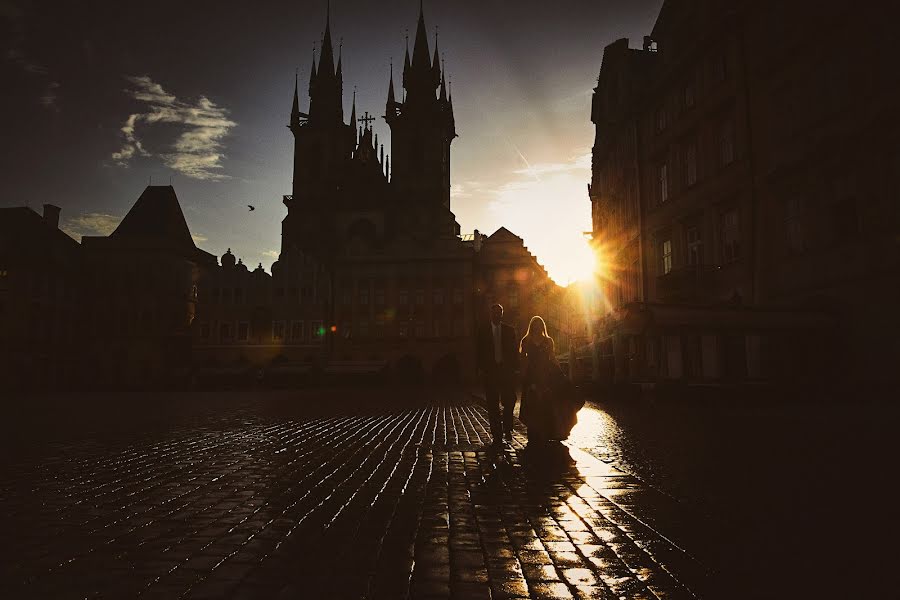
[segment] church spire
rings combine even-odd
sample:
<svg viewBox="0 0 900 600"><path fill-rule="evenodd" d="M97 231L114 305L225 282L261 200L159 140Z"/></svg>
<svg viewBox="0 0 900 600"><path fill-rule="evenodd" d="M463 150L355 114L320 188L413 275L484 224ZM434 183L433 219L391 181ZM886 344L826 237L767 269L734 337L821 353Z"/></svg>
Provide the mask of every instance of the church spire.
<svg viewBox="0 0 900 600"><path fill-rule="evenodd" d="M420 2L420 10L414 46L411 66L414 68L428 68L431 62L430 50L429 49L422 2Z"/></svg>
<svg viewBox="0 0 900 600"><path fill-rule="evenodd" d="M447 102L448 99L447 92L445 75L446 73L445 68L441 68L440 87L440 94L439 99L443 102Z"/></svg>
<svg viewBox="0 0 900 600"><path fill-rule="evenodd" d="M327 65L327 74L334 75L334 65L333 48L330 27L330 0L327 2L326 15L326 26L323 41L322 49L319 66L319 75L326 73L324 70Z"/></svg>
<svg viewBox="0 0 900 600"><path fill-rule="evenodd" d="M354 136L354 149L358 142L356 125L357 121L356 102L356 87L354 87L353 94L352 108L350 120L350 125L352 129Z"/></svg>
<svg viewBox="0 0 900 600"><path fill-rule="evenodd" d="M294 90L292 106L290 118L290 127L299 126L300 114L299 104L298 87L298 75L295 71L295 88Z"/></svg>
<svg viewBox="0 0 900 600"><path fill-rule="evenodd" d="M438 36L438 29L436 25L435 30L435 45L432 66L432 72L433 72L435 81L439 81L441 78L441 66L439 61Z"/></svg>
<svg viewBox="0 0 900 600"><path fill-rule="evenodd" d="M395 93L393 79L393 67L391 59L390 68L389 87L388 91L387 102L387 112L390 113L392 108L396 101L395 97Z"/></svg>

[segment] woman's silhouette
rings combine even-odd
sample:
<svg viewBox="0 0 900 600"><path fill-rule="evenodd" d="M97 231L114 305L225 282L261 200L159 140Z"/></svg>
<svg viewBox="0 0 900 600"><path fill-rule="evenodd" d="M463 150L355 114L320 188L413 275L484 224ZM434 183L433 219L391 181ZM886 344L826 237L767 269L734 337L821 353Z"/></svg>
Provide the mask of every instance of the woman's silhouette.
<svg viewBox="0 0 900 600"><path fill-rule="evenodd" d="M554 340L548 335L544 320L539 316L534 316L530 321L526 335L521 340L519 349L524 366L523 375L523 391L521 399L520 418L528 429L529 444L540 444L549 440L553 430L553 400L551 391L552 373L559 370L554 354Z"/></svg>

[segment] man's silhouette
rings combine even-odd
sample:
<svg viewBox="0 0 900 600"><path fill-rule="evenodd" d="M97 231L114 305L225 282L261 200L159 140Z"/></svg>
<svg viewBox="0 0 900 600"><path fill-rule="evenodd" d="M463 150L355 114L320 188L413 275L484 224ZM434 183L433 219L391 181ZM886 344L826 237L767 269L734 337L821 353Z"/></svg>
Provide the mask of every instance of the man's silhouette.
<svg viewBox="0 0 900 600"><path fill-rule="evenodd" d="M518 369L518 340L515 328L502 322L503 308L499 303L490 308L490 322L479 332L477 357L479 369L484 377L485 395L488 407L494 447L502 446L502 439L512 442L512 433L513 411L516 400L516 373ZM501 417L500 403L503 408Z"/></svg>

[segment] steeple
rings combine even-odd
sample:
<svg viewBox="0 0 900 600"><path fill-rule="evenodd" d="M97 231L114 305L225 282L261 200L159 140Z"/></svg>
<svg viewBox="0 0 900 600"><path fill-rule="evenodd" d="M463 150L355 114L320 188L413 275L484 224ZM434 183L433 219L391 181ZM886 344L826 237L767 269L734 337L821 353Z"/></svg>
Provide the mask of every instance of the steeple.
<svg viewBox="0 0 900 600"><path fill-rule="evenodd" d="M357 119L356 106L356 89L354 86L353 96L351 116L350 121L350 125L352 129L353 133L354 143L354 149L358 141L356 133L356 123Z"/></svg>
<svg viewBox="0 0 900 600"><path fill-rule="evenodd" d="M432 71L434 75L436 81L440 80L441 76L441 67L439 61L438 36L438 31L436 26L435 29L435 46L432 65Z"/></svg>
<svg viewBox="0 0 900 600"><path fill-rule="evenodd" d="M316 62L315 44L313 45L312 62L310 73L309 91L309 95L312 96L314 90L314 86L317 75Z"/></svg>
<svg viewBox="0 0 900 600"><path fill-rule="evenodd" d="M440 91L439 100L443 102L447 102L448 97L447 96L446 81L445 76L445 72L442 68L441 75Z"/></svg>
<svg viewBox="0 0 900 600"><path fill-rule="evenodd" d="M427 68L430 64L431 60L424 17L422 2L420 2L420 10L415 40L411 66L414 68Z"/></svg>
<svg viewBox="0 0 900 600"><path fill-rule="evenodd" d="M394 62L392 59L391 64L391 78L388 84L388 93L387 114L390 114L392 109L397 102L397 98L394 94Z"/></svg>
<svg viewBox="0 0 900 600"><path fill-rule="evenodd" d="M319 74L323 74L325 67L327 66L329 74L334 75L334 63L333 50L330 27L330 0L328 1L326 11L326 26L323 40L322 51L320 58L319 69Z"/></svg>
<svg viewBox="0 0 900 600"><path fill-rule="evenodd" d="M290 127L299 126L300 118L299 100L298 91L298 75L295 71L295 87L293 97L292 107L290 119Z"/></svg>
<svg viewBox="0 0 900 600"><path fill-rule="evenodd" d="M310 81L310 98L309 121L311 125L326 124L336 124L343 121L342 88L342 60L340 56L335 70L333 47L330 25L330 1L326 13L326 23L317 69L315 63L315 54L313 68Z"/></svg>

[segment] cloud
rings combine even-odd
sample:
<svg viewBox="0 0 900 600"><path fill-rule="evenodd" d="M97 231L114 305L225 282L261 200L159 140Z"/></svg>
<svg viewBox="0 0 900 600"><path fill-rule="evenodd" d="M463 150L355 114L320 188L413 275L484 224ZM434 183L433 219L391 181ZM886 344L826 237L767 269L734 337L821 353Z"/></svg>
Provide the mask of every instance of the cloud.
<svg viewBox="0 0 900 600"><path fill-rule="evenodd" d="M192 238L193 240L196 244L203 243L207 241L208 241L208 237L204 235L200 234L192 234Z"/></svg>
<svg viewBox="0 0 900 600"><path fill-rule="evenodd" d="M269 250L261 253L261 255L267 258L278 259L279 255L279 252L275 250Z"/></svg>
<svg viewBox="0 0 900 600"><path fill-rule="evenodd" d="M7 21L9 33L4 54L5 59L26 73L41 81L44 89L38 99L40 105L45 108L59 112L57 88L60 88L60 82L50 79L50 71L46 66L27 55L23 48L25 44L25 12L15 1L0 1L0 19Z"/></svg>
<svg viewBox="0 0 900 600"><path fill-rule="evenodd" d="M228 118L229 111L203 96L192 102L181 100L169 92L147 75L126 77L131 85L125 92L134 99L146 105L143 111L131 114L120 129L124 140L122 147L111 155L113 162L120 166L127 166L135 156L158 156L170 168L186 176L201 180L222 180L230 177L222 173L223 141L236 123ZM153 152L147 150L138 135L138 128L159 124L174 125L180 133L163 151Z"/></svg>
<svg viewBox="0 0 900 600"><path fill-rule="evenodd" d="M62 230L72 237L80 241L82 236L89 235L106 236L112 233L121 221L122 217L101 213L86 213L66 220L61 227Z"/></svg>

